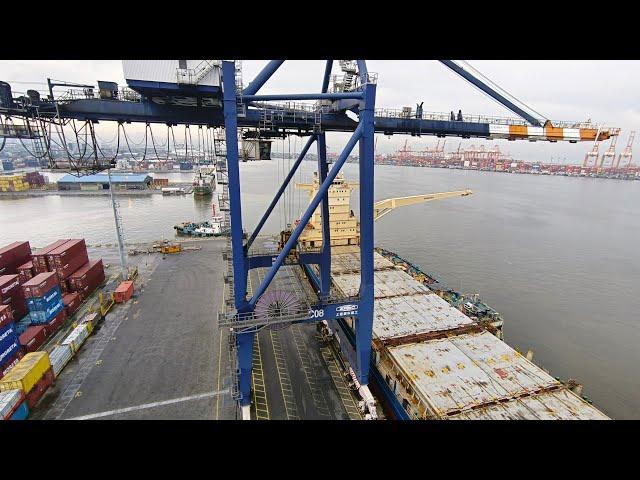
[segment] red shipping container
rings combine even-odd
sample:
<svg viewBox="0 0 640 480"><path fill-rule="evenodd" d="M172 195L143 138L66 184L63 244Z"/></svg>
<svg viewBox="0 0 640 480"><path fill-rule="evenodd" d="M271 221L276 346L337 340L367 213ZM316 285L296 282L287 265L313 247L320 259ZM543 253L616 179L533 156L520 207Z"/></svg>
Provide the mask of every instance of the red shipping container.
<svg viewBox="0 0 640 480"><path fill-rule="evenodd" d="M69 293L62 296L63 304L64 302L66 313L67 311L67 316L71 316L80 307L82 303L82 299L78 293Z"/></svg>
<svg viewBox="0 0 640 480"><path fill-rule="evenodd" d="M8 305L0 305L0 329L9 323L13 322L14 320L11 307Z"/></svg>
<svg viewBox="0 0 640 480"><path fill-rule="evenodd" d="M20 286L19 277L17 274L13 274L9 275L4 275L0 276L0 303L4 304L8 304L11 300Z"/></svg>
<svg viewBox="0 0 640 480"><path fill-rule="evenodd" d="M86 286L76 291L80 294L82 301L86 300L89 296L105 279L104 272L100 270L97 277L93 277L87 280Z"/></svg>
<svg viewBox="0 0 640 480"><path fill-rule="evenodd" d="M53 250L47 254L47 263L50 270L56 269L65 274L64 278L88 261L88 256L84 239L72 239L59 247ZM73 269L67 265L76 264L78 265Z"/></svg>
<svg viewBox="0 0 640 480"><path fill-rule="evenodd" d="M33 274L32 261L30 261L18 267L17 266L17 270L21 284L24 283L35 276Z"/></svg>
<svg viewBox="0 0 640 480"><path fill-rule="evenodd" d="M89 261L86 251L85 254L77 256L72 258L66 263L62 266L55 269L61 282L65 280Z"/></svg>
<svg viewBox="0 0 640 480"><path fill-rule="evenodd" d="M119 303L123 303L129 300L133 293L134 289L134 285L132 281L122 281L118 286L115 291L115 302Z"/></svg>
<svg viewBox="0 0 640 480"><path fill-rule="evenodd" d="M15 273L18 266L23 264L31 259L31 250L29 242L14 242L0 249L0 275L13 274Z"/></svg>
<svg viewBox="0 0 640 480"><path fill-rule="evenodd" d="M29 409L33 408L44 394L49 387L53 384L54 380L54 374L52 368L49 369L30 391L26 394L26 398Z"/></svg>
<svg viewBox="0 0 640 480"><path fill-rule="evenodd" d="M24 355L23 349L21 348L16 351L14 356L0 369L0 379L6 375L20 360Z"/></svg>
<svg viewBox="0 0 640 480"><path fill-rule="evenodd" d="M24 296L28 298L44 296L46 293L59 284L58 277L55 272L49 272L43 273L37 275L22 285L22 289Z"/></svg>
<svg viewBox="0 0 640 480"><path fill-rule="evenodd" d="M47 324L44 325L46 332L46 338L50 338L63 324L67 318L67 314L65 309L63 309Z"/></svg>
<svg viewBox="0 0 640 480"><path fill-rule="evenodd" d="M25 347L26 352L34 352L44 343L47 338L47 334L46 329L42 324L38 326L32 326L28 327L24 333L19 337L19 342L21 346Z"/></svg>
<svg viewBox="0 0 640 480"><path fill-rule="evenodd" d="M94 288L104 280L104 269L102 259L90 261L71 275L68 280L70 286L72 291L78 291L91 284L93 284ZM101 277L103 278L97 283L94 282Z"/></svg>
<svg viewBox="0 0 640 480"><path fill-rule="evenodd" d="M34 274L43 273L49 271L47 263L46 255L64 244L70 240L68 239L63 239L55 242L41 249L32 255L32 259L34 271Z"/></svg>
<svg viewBox="0 0 640 480"><path fill-rule="evenodd" d="M18 321L22 319L28 312L28 308L24 297L21 291L15 293L10 304L12 311L14 321Z"/></svg>

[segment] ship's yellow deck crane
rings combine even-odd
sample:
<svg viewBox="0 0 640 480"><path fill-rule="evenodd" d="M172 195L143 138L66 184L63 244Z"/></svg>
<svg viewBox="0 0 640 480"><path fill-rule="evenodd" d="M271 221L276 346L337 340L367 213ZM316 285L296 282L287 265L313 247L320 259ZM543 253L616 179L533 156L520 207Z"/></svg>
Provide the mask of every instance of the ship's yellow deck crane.
<svg viewBox="0 0 640 480"><path fill-rule="evenodd" d="M374 221L378 220L385 215L389 213L396 208L431 201L444 199L454 197L461 197L471 195L473 192L469 188L464 190L427 194L403 197L391 198L379 201L374 204Z"/></svg>
<svg viewBox="0 0 640 480"><path fill-rule="evenodd" d="M360 225L357 218L350 207L350 200L352 191L359 187L359 183L346 181L343 175L339 174L334 181L328 191L330 213L329 217L331 245L336 247L350 245L360 245ZM449 198L469 196L473 193L469 188L464 190L434 193L384 199L374 203L374 221L379 219L393 210L400 207ZM323 244L321 213L319 207L314 213L307 226L299 237L299 245L303 248L319 248ZM295 188L307 191L311 200L318 191L319 185L317 171L311 183L297 183ZM281 246L287 240L291 230L286 230L281 233Z"/></svg>

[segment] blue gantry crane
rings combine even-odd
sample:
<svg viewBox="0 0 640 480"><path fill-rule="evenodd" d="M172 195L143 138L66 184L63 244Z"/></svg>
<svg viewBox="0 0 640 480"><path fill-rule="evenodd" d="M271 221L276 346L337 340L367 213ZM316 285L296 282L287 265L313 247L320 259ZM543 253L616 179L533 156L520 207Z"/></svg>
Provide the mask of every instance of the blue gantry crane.
<svg viewBox="0 0 640 480"><path fill-rule="evenodd" d="M253 344L255 333L262 328L295 323L354 318L353 334L354 366L358 383L366 390L369 380L374 302L374 133L449 136L573 142L603 140L617 134L617 130L576 122L552 122L508 94L463 62L442 60L443 64L520 117L510 118L430 113L405 108L401 110L375 109L377 75L368 71L366 60L339 60L340 75L332 75L334 60L327 60L319 91L314 93L260 94L260 90L283 64L283 60L271 60L247 86L243 87L237 63L233 61L180 61L124 61L128 88L123 89L111 82L99 82L97 93L93 86L49 81L49 95L45 98L21 97L15 100L7 83L0 83L0 129L5 137L16 137L16 132L37 132L47 152L51 145L51 126L62 127L68 122L86 122L93 138L93 122L114 121L120 125L135 122L175 125L196 125L224 129L224 135L218 138L217 163L224 186L220 204L230 223L229 271L225 278L232 293L229 311L219 315L219 326L230 328L234 359L234 393L246 419L249 414ZM308 140L254 230L247 236L242 220L242 197L239 169L238 129L251 129L261 138L283 138L290 135L308 136ZM360 288L357 296L348 298L334 297L331 291L331 246L329 222L329 188L357 144L359 165L360 259ZM293 229L283 236L279 249L267 252L251 248L293 178L306 154L314 144L317 148L319 189ZM312 286L312 294L292 308L282 308L281 302L260 303L281 268L292 263L301 266ZM318 206L322 214L322 248L299 250L297 241ZM327 160L326 133L351 131L351 136L334 162ZM114 163L100 159L95 148L93 159L75 164L79 170L110 168ZM247 282L250 269L269 268L263 280L249 295ZM311 265L319 266L319 276L312 273ZM63 93L55 93L61 87L67 88Z"/></svg>

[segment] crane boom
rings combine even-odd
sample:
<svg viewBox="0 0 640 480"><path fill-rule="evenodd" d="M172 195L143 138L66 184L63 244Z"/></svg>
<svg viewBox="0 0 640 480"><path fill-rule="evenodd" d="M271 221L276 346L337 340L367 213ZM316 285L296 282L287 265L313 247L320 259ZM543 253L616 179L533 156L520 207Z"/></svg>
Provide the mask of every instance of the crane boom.
<svg viewBox="0 0 640 480"><path fill-rule="evenodd" d="M543 117L496 85L491 82L479 72L464 62L449 60L440 60L440 62L504 106L534 126L541 127L548 121Z"/></svg>
<svg viewBox="0 0 640 480"><path fill-rule="evenodd" d="M471 195L473 192L469 189L464 189L466 190L427 194L402 197L391 198L379 201L374 204L374 221L379 219L396 208L435 200L439 200L454 197L461 197Z"/></svg>

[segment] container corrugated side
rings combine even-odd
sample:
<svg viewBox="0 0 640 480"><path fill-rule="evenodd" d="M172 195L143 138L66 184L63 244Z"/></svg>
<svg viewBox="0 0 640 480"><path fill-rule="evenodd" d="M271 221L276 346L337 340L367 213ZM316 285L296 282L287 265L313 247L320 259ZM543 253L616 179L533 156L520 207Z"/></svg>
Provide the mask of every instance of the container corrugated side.
<svg viewBox="0 0 640 480"><path fill-rule="evenodd" d="M29 414L29 409L27 400L26 399L21 402L20 406L16 409L9 419L10 420L25 420L28 418Z"/></svg>
<svg viewBox="0 0 640 480"><path fill-rule="evenodd" d="M456 420L610 420L607 416L569 390L563 388L529 396L523 397L454 415L448 418Z"/></svg>
<svg viewBox="0 0 640 480"><path fill-rule="evenodd" d="M47 352L32 352L25 355L0 381L0 391L4 391L14 389L22 389L26 394L30 391L51 366Z"/></svg>
<svg viewBox="0 0 640 480"><path fill-rule="evenodd" d="M373 332L375 337L383 340L447 330L473 325L473 321L436 294L435 293L422 294L376 299L374 303L374 319Z"/></svg>
<svg viewBox="0 0 640 480"><path fill-rule="evenodd" d="M559 382L489 332L482 332L387 348L389 357L401 373L401 383L408 383L417 398L433 416L441 417L490 403L505 400L528 393L535 393L543 389L559 386Z"/></svg>
<svg viewBox="0 0 640 480"><path fill-rule="evenodd" d="M425 293L431 292L426 286L414 279L404 271L398 269L382 270L374 272L374 294L375 298L383 298L404 295L409 295ZM347 274L337 275L333 277L334 285L346 296L357 296L360 288L360 273L355 274Z"/></svg>
<svg viewBox="0 0 640 480"><path fill-rule="evenodd" d="M11 390L0 392L0 418L7 419L15 408L24 398L24 393L19 389L15 389Z"/></svg>
<svg viewBox="0 0 640 480"><path fill-rule="evenodd" d="M83 323L77 326L63 341L60 345L69 345L74 353L78 351L83 343L87 338L89 333L87 329L87 325Z"/></svg>
<svg viewBox="0 0 640 480"><path fill-rule="evenodd" d="M73 356L73 352L69 344L65 345L60 345L55 347L49 354L50 358L50 362L55 376L58 377L60 373Z"/></svg>

